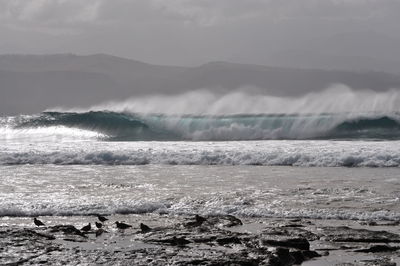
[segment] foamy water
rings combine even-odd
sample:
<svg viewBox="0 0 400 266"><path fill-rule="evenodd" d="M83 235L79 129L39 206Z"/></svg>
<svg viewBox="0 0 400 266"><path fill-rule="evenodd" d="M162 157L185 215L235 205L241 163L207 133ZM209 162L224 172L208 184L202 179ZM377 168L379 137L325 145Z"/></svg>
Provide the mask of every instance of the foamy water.
<svg viewBox="0 0 400 266"><path fill-rule="evenodd" d="M295 99L245 95L239 92L221 96L199 92L177 96L151 97L101 105L84 110L55 110L38 114L0 118L0 216L72 215L142 213L199 214L209 215L226 214L256 217L302 217L323 219L378 220L400 220L400 126L399 93L396 89L384 93L354 92L347 88L335 88Z"/></svg>
<svg viewBox="0 0 400 266"><path fill-rule="evenodd" d="M96 213L109 214L150 213L189 214L199 213L206 215L231 214L240 216L261 217L304 217L322 219L380 220L400 220L400 214L400 169L396 168L375 169L363 168L308 168L248 166L173 166L157 165L135 166L80 166L29 165L25 166L1 166L2 180L0 187L0 216L77 215L87 215Z"/></svg>
<svg viewBox="0 0 400 266"><path fill-rule="evenodd" d="M36 141L26 141L16 140L3 142L0 152L0 165L50 164L59 165L143 165L148 164L159 165L258 165L271 166L275 165L284 166L321 167L400 167L400 141L340 141L318 140L283 140L253 141L191 142L184 141L172 142L105 142L93 140L67 140L63 139L48 141L41 141L37 138Z"/></svg>

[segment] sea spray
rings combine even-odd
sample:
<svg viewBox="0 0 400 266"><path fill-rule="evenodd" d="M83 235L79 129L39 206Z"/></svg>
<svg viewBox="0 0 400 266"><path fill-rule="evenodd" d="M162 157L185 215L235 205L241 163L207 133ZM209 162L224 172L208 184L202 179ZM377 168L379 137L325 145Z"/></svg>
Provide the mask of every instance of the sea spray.
<svg viewBox="0 0 400 266"><path fill-rule="evenodd" d="M148 140L161 141L167 140L172 141L186 140L195 141L214 141L289 139L400 139L400 118L399 113L384 114L370 113L281 114L250 115L252 114L215 116L199 115L182 115L144 114L91 111L82 113L68 112L47 112L37 115L20 117L10 120L4 120L0 127L1 139L23 138L25 132L27 138L32 137L38 138L57 133L72 134L76 137L80 137L76 131L82 130L82 137L97 136L99 140L126 141L144 141Z"/></svg>
<svg viewBox="0 0 400 266"><path fill-rule="evenodd" d="M382 113L391 113L400 111L400 90L394 88L388 91L378 92L370 90L355 90L344 85L340 84L334 84L328 88L320 91L307 94L300 97L277 97L272 95L268 95L268 89L259 89L259 91L265 91L265 94L253 94L237 91L225 94L219 94L213 93L206 89L203 90L193 91L177 95L157 95L138 97L133 97L124 101L112 101L96 105L89 108L63 108L59 107L49 109L46 111L67 112L77 112L102 111L150 114L181 115L185 114L198 115L224 115L247 114L310 114L333 113L363 113L367 112Z"/></svg>

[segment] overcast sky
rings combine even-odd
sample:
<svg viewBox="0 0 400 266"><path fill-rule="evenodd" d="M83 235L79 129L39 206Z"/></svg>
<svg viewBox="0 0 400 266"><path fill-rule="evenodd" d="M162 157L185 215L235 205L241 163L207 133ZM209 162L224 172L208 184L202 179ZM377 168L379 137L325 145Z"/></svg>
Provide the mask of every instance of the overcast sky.
<svg viewBox="0 0 400 266"><path fill-rule="evenodd" d="M384 60L400 60L397 51L400 40L398 28L400 24L400 0L0 0L0 54L11 53L74 53L81 54L104 53L160 64L194 65L217 60L263 64L271 64L271 56L290 50L308 50L321 54L368 56Z"/></svg>

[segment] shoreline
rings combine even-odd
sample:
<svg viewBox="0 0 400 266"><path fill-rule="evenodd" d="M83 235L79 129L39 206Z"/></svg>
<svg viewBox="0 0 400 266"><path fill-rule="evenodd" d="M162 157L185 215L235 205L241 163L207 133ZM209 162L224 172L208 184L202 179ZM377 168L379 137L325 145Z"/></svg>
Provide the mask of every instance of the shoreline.
<svg viewBox="0 0 400 266"><path fill-rule="evenodd" d="M47 226L36 228L31 217L0 217L0 265L42 264L46 265L73 264L162 265L297 265L301 263L307 266L322 265L400 265L400 223L383 221L366 223L361 221L267 218L247 218L228 216L209 216L203 222L196 221L195 216L185 216L146 214L142 215L117 215L107 216L109 220L104 223L104 231L100 233L94 225L97 220L96 216L51 216L39 217ZM90 222L93 228L86 233L78 233L71 228L80 228ZM123 221L133 227L126 229L117 229L114 221ZM140 230L139 223L147 224L151 229L147 231Z"/></svg>

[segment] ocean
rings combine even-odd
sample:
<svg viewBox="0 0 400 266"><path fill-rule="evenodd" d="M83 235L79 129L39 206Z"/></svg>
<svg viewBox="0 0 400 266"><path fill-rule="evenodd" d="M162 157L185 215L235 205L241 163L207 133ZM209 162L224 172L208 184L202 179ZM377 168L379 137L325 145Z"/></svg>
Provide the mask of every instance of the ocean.
<svg viewBox="0 0 400 266"><path fill-rule="evenodd" d="M367 112L276 114L184 115L175 114L98 111L52 111L29 115L4 116L0 118L0 217L9 217L110 215L133 214L214 215L229 214L241 217L278 217L372 221L400 221L400 114L395 112L385 113Z"/></svg>

